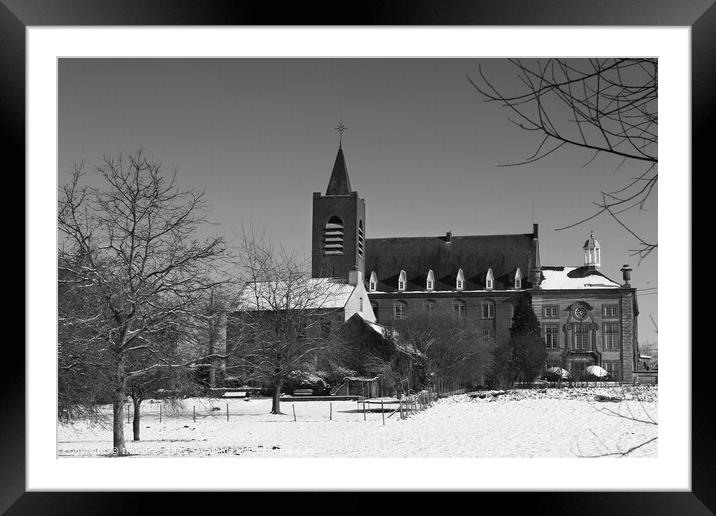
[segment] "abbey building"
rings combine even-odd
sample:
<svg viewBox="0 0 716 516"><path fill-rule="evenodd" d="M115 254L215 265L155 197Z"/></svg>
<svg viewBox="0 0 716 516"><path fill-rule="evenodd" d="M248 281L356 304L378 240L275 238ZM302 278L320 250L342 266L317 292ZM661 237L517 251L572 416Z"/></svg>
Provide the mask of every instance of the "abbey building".
<svg viewBox="0 0 716 516"><path fill-rule="evenodd" d="M551 266L540 263L539 226L534 223L531 232L499 235L453 235L449 232L440 236L369 238L365 200L351 186L342 145L338 151L325 195L317 191L313 195L312 242L312 277L317 278L351 278L362 282L370 305L365 310L368 319L386 325L409 314L426 313L438 309L452 309L458 317L476 320L483 334L499 339L509 338L513 309L521 296L529 295L541 326L548 353L547 367L556 366L568 370L576 380L589 365L599 365L620 381L632 382L638 361L637 324L638 309L636 291L630 284L630 268L626 264L622 269L622 283L610 279L600 271L601 247L592 234L582 247L583 263L578 266Z"/></svg>

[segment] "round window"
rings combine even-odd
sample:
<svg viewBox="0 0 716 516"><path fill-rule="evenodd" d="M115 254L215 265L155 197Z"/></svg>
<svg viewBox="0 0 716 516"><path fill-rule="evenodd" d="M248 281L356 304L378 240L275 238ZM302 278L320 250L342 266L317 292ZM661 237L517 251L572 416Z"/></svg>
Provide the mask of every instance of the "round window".
<svg viewBox="0 0 716 516"><path fill-rule="evenodd" d="M584 319L587 315L587 311L585 307L580 305L581 306L577 306L574 310L574 314L576 318L580 320Z"/></svg>

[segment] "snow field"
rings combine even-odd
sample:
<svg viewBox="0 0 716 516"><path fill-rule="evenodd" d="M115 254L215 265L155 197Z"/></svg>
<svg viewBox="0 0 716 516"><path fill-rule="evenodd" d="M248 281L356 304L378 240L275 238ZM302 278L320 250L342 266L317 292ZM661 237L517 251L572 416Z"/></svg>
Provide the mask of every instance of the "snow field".
<svg viewBox="0 0 716 516"><path fill-rule="evenodd" d="M657 421L656 387L638 391L616 388L594 389L551 389L539 391L511 391L495 396L488 392L481 398L460 395L440 400L431 407L402 421L396 412L392 417L386 405L385 426L378 406L365 414L355 401L333 401L331 422L329 401L281 402L282 415L270 415L271 399L221 399L189 398L174 406L162 402L162 419L159 423L159 403L142 403L141 442L132 442L132 425L125 420L124 428L129 452L137 456L356 457L564 457L616 456L657 436L658 427L650 421ZM58 425L58 456L101 456L111 453L111 426L80 422L70 425ZM653 441L630 452L629 457L657 457L657 442ZM622 397L622 402L595 402L595 394ZM193 407L198 415L193 422ZM228 403L229 421L225 417Z"/></svg>

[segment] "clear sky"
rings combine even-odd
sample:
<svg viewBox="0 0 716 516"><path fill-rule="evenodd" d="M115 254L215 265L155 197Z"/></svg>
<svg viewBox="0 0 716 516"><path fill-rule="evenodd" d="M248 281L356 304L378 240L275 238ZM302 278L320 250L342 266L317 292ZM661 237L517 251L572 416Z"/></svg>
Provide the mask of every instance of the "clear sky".
<svg viewBox="0 0 716 516"><path fill-rule="evenodd" d="M272 241L309 258L313 191L325 192L339 142L334 128L341 119L348 128L342 143L352 186L366 201L366 237L439 235L450 229L456 235L531 232L533 218L539 224L542 265L582 265L582 246L592 229L602 246L602 273L621 283L621 264L632 264L632 285L645 291L639 293L641 342L657 340L650 316L657 320L657 251L640 263L630 253L637 242L607 216L565 231L554 230L589 215L602 190L615 189L641 170L628 164L615 173L619 161L604 156L583 167L591 156L579 150L563 150L533 164L516 167L498 167L530 156L540 138L511 124L503 107L485 102L467 81L480 63L491 78L509 83L515 75L504 60L486 59L61 59L59 66L59 181L64 183L74 160L96 165L103 153L131 152L142 146L149 158L178 168L180 186L205 188L216 230L231 239L243 220L264 232ZM627 218L633 228L655 242L657 235L657 198L655 193L646 209Z"/></svg>

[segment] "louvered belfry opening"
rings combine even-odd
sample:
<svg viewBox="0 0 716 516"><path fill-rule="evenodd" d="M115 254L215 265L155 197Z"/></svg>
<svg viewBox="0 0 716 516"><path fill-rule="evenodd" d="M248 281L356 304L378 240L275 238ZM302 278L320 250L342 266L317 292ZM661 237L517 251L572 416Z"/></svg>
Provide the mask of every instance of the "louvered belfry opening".
<svg viewBox="0 0 716 516"><path fill-rule="evenodd" d="M359 220L358 231L358 250L359 256L363 257L364 255L364 235L363 222Z"/></svg>
<svg viewBox="0 0 716 516"><path fill-rule="evenodd" d="M343 254L344 250L344 226L342 220L336 216L332 216L327 223L324 229L324 237L323 241L324 245L324 253L328 255Z"/></svg>

